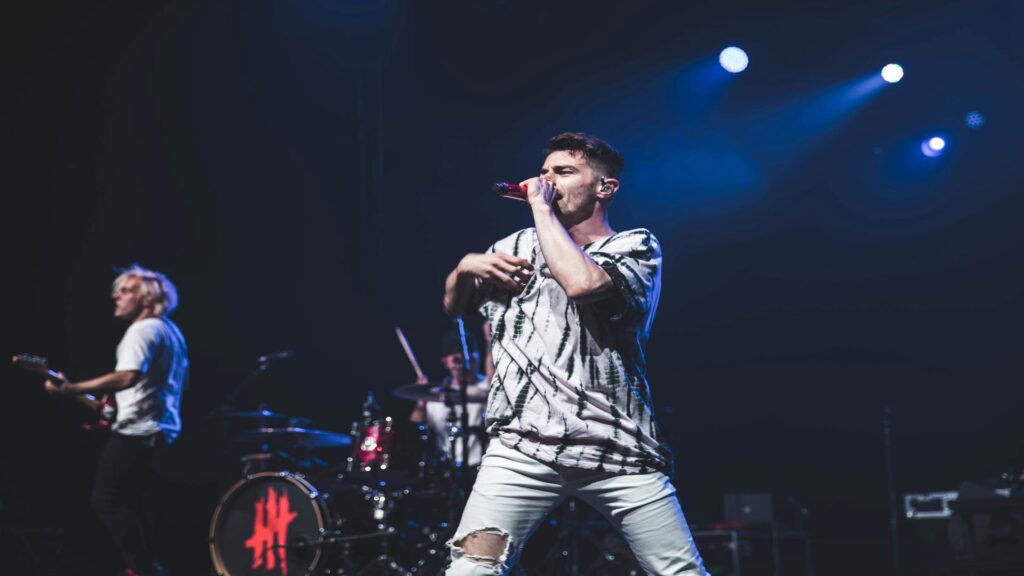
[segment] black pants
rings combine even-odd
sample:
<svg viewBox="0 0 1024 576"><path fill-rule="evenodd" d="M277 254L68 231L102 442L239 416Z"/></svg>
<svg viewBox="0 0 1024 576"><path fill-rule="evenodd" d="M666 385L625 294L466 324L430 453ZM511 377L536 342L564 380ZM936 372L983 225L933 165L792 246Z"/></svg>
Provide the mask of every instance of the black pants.
<svg viewBox="0 0 1024 576"><path fill-rule="evenodd" d="M166 443L164 435L160 432L149 436L129 436L111 433L99 458L92 492L92 507L111 534L123 557L126 567L141 573L150 573L155 559L146 542L144 518L144 498L152 481L154 463Z"/></svg>

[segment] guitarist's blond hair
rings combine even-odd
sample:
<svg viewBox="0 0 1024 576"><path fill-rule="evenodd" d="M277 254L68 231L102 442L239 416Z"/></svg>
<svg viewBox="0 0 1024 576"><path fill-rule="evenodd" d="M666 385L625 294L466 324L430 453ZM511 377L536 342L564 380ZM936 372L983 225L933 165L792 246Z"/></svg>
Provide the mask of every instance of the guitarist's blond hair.
<svg viewBox="0 0 1024 576"><path fill-rule="evenodd" d="M178 307L178 295L174 284L162 273L144 268L137 264L133 264L126 268L118 270L119 274L113 283L113 291L115 295L127 278L137 278L140 282L140 294L145 305L151 308L155 316L162 316L170 314Z"/></svg>

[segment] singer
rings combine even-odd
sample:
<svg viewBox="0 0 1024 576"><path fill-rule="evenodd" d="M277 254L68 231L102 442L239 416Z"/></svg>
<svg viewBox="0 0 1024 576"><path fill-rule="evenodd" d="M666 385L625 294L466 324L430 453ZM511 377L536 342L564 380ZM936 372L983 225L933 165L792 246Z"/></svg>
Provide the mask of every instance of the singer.
<svg viewBox="0 0 1024 576"><path fill-rule="evenodd" d="M467 254L445 280L444 308L452 316L477 306L491 327L494 370L486 413L490 442L455 536L450 542L450 574L506 574L517 562L527 540L547 514L567 496L576 496L599 510L620 532L647 574L702 576L706 574L670 479L673 457L657 425L646 373L645 348L660 295L661 251L657 239L646 228L615 232L608 223L608 208L619 189L624 157L607 143L586 134L564 133L549 139L539 176L520 182L535 225L501 239L484 252Z"/></svg>
<svg viewBox="0 0 1024 576"><path fill-rule="evenodd" d="M114 317L131 323L117 347L117 363L114 371L92 379L76 383L46 380L45 387L48 393L56 395L115 392L118 409L117 416L97 464L92 497L93 508L109 531L124 560L126 576L150 576L166 574L165 570L152 553L145 536L143 516L143 498L153 478L153 466L164 446L174 441L181 431L180 407L182 392L187 380L188 364L186 343L177 326L167 317L177 306L177 293L173 284L162 274L135 265L123 271L113 282Z"/></svg>

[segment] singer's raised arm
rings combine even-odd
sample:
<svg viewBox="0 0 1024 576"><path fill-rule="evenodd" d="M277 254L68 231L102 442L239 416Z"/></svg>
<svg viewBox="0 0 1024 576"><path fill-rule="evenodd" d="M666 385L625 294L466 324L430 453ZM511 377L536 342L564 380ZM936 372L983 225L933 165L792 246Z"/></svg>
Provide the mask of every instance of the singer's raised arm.
<svg viewBox="0 0 1024 576"><path fill-rule="evenodd" d="M581 249L565 229L549 205L533 205L533 212L539 245L553 277L571 299L585 302L601 298L607 294L613 286L612 280L608 273Z"/></svg>
<svg viewBox="0 0 1024 576"><path fill-rule="evenodd" d="M451 272L446 279L443 306L446 313L450 316L457 316L463 314L470 303L476 300L477 293L486 283L501 289L519 293L532 276L534 269L532 263L528 260L500 252L468 253Z"/></svg>

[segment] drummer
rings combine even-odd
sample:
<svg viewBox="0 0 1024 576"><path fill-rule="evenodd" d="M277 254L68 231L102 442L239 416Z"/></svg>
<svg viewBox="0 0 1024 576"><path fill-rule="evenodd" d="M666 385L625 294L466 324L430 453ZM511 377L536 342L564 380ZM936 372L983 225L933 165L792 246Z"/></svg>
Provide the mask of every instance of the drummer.
<svg viewBox="0 0 1024 576"><path fill-rule="evenodd" d="M464 370L460 338L457 330L443 334L441 344L441 362L448 373L442 384L456 391L464 380L474 382L467 391L470 402L467 406L469 426L469 466L477 466L480 462L484 448L481 441L481 433L484 424L485 406L489 380L480 370L480 354L476 340L471 333L466 332L466 341L470 359L471 379L462 378ZM436 438L438 450L451 459L451 445L448 441L449 433L449 408L445 402L419 400L409 417L410 422L428 426ZM458 394L453 394L451 402L456 426L461 422L461 408L458 401ZM463 457L462 440L456 441L455 458L456 465L461 466ZM430 384L424 381L420 384Z"/></svg>

